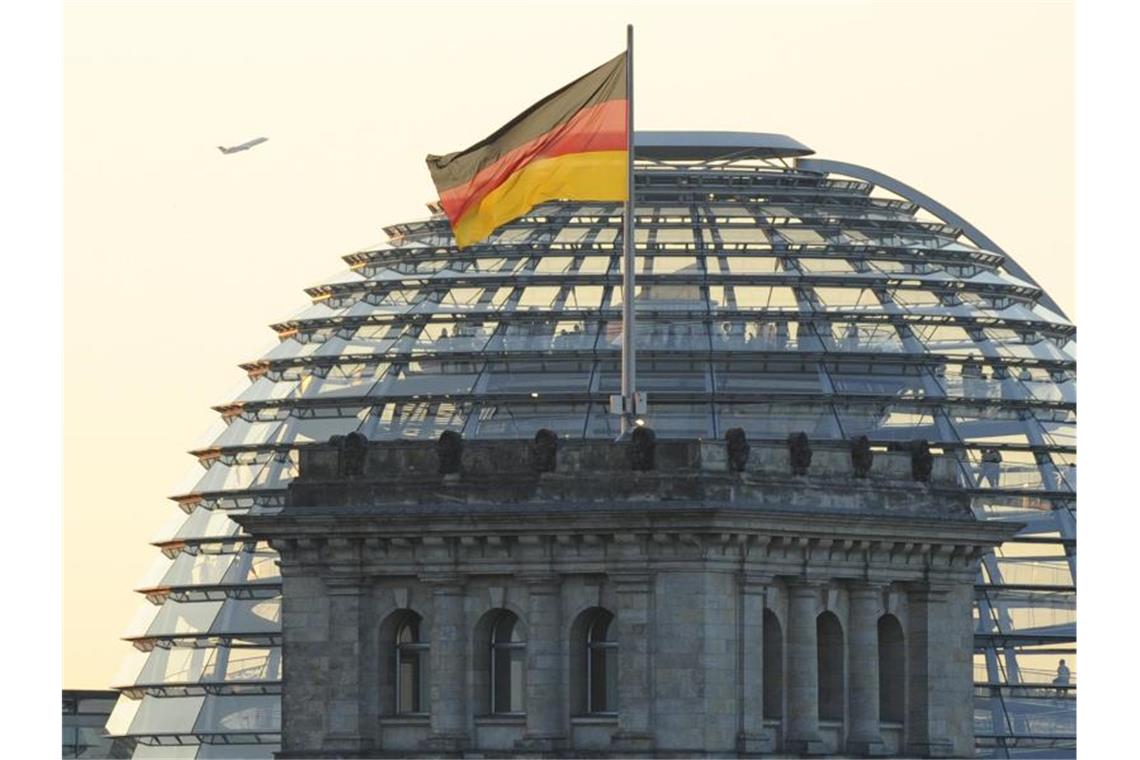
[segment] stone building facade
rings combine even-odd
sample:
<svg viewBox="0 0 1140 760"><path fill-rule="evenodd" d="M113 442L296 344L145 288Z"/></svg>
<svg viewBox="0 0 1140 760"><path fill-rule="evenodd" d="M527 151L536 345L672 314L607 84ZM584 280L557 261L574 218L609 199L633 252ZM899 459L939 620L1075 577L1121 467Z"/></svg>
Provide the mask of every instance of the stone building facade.
<svg viewBox="0 0 1140 760"><path fill-rule="evenodd" d="M560 756L703 756L745 754L968 756L973 755L972 600L979 556L1019 527L974 521L950 460L878 451L871 466L847 450L805 452L793 448L704 441L620 442L543 440L529 441L346 443L305 449L285 508L236 518L279 552L283 581L283 757L461 756L514 754Z"/></svg>

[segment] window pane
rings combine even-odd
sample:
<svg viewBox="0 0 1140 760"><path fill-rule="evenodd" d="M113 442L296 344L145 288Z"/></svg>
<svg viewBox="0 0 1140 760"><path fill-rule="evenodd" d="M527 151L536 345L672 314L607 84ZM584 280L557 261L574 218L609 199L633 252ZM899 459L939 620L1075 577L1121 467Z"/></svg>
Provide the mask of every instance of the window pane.
<svg viewBox="0 0 1140 760"><path fill-rule="evenodd" d="M592 645L589 650L590 686L590 695L589 712L594 713L617 712L617 646L611 645Z"/></svg>
<svg viewBox="0 0 1140 760"><path fill-rule="evenodd" d="M399 703L397 709L398 713L415 713L428 712L428 686L430 679L428 668L430 658L426 650L401 647L400 653L399 684Z"/></svg>
<svg viewBox="0 0 1140 760"><path fill-rule="evenodd" d="M498 713L511 712L520 713L525 711L525 648L506 648L500 647L493 650L495 676L494 711Z"/></svg>
<svg viewBox="0 0 1140 760"><path fill-rule="evenodd" d="M509 651L510 673L510 711L520 713L525 711L525 649L513 649Z"/></svg>

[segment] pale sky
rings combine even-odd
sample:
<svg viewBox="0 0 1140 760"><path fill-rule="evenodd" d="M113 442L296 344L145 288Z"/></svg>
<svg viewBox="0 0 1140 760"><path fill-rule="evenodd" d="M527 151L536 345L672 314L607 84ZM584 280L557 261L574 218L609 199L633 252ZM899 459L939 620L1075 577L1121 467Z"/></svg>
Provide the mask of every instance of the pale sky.
<svg viewBox="0 0 1140 760"><path fill-rule="evenodd" d="M187 455L218 416L209 407L230 400L246 381L237 363L257 358L276 341L268 326L307 305L303 289L344 268L338 257L384 239L382 225L424 217L434 194L423 156L466 148L542 96L613 56L624 46L626 22L635 24L635 119L637 128L783 132L814 148L819 156L870 166L916 187L967 218L1012 255L1075 319L1072 5L1064 2L972 3L773 2L717 5L495 5L66 5L64 16L64 685L69 688L106 688L130 647L118 639L143 599L132 591L159 554L149 543L179 510L165 498L203 470ZM270 141L245 153L223 156L215 149L265 135Z"/></svg>

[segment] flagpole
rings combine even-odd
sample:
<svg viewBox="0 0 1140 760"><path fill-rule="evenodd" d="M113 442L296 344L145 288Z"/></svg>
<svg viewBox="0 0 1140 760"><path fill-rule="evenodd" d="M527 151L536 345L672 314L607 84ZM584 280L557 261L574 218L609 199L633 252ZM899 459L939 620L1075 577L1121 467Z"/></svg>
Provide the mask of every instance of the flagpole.
<svg viewBox="0 0 1140 760"><path fill-rule="evenodd" d="M627 31L626 69L627 93L627 153L628 157L627 196L624 208L623 233L623 308L621 392L622 398L621 432L624 436L634 425L635 406L636 388L635 316L634 303L635 268L634 245L634 151L633 94L633 25L628 24Z"/></svg>

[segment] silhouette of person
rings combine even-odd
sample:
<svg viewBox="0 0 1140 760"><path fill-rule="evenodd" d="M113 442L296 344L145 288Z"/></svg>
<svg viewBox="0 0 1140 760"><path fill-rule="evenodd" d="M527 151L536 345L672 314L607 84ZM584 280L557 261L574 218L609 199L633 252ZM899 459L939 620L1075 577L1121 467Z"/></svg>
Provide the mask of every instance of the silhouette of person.
<svg viewBox="0 0 1140 760"><path fill-rule="evenodd" d="M1053 685L1060 687L1064 687L1069 685L1071 676L1069 668L1067 667L1064 659L1060 659L1057 669L1057 676L1052 680ZM1066 690L1060 688L1056 690L1058 696L1062 696Z"/></svg>
<svg viewBox="0 0 1140 760"><path fill-rule="evenodd" d="M981 460L981 471L983 480L988 481L990 488L997 488L1000 484L1001 469L1002 457L1000 451L994 448L988 448L983 450Z"/></svg>

